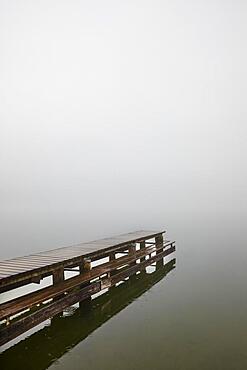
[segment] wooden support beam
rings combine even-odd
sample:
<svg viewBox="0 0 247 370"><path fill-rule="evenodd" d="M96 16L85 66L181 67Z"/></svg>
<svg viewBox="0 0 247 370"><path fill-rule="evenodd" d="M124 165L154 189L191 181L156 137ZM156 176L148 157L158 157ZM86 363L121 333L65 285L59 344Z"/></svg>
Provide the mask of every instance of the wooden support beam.
<svg viewBox="0 0 247 370"><path fill-rule="evenodd" d="M82 275L90 271L91 269L91 260L89 259L84 258L80 264L79 265L79 269L80 275ZM91 302L91 296L89 296L86 301L86 302L83 302L82 299L79 303L79 307L82 308L85 303L87 303ZM90 279L89 281L80 285L80 288L84 288L90 285Z"/></svg>
<svg viewBox="0 0 247 370"><path fill-rule="evenodd" d="M140 248L141 250L145 248L146 246L146 242L144 241L143 240L140 244ZM141 262L145 261L145 256L141 258L140 261Z"/></svg>
<svg viewBox="0 0 247 370"><path fill-rule="evenodd" d="M127 253L131 256L135 254L136 252L136 243L131 243L128 247L128 252L130 253ZM131 263L130 266L134 266L136 263L136 261L135 261Z"/></svg>
<svg viewBox="0 0 247 370"><path fill-rule="evenodd" d="M52 275L53 281L53 285L56 286L60 284L60 283L64 281L64 270L62 266L61 268L54 271ZM62 297L63 297L63 294L60 295L52 299L55 301L58 300Z"/></svg>
<svg viewBox="0 0 247 370"><path fill-rule="evenodd" d="M41 280L41 276L36 276L38 277L33 277L31 278L31 282L34 283L39 284Z"/></svg>
<svg viewBox="0 0 247 370"><path fill-rule="evenodd" d="M162 253L163 250L162 247L164 243L163 236L161 233L160 235L156 236L155 239L156 251L156 255L160 253ZM163 258L162 258L156 262L157 266L158 267L163 265Z"/></svg>
<svg viewBox="0 0 247 370"><path fill-rule="evenodd" d="M54 271L52 275L53 279L53 285L56 285L60 283L64 280L64 269L62 268L55 270Z"/></svg>
<svg viewBox="0 0 247 370"><path fill-rule="evenodd" d="M157 254L158 252L159 254L162 250L161 251L160 246L161 248L164 242L163 237L163 235L161 234L156 237L155 238L155 245L158 250Z"/></svg>
<svg viewBox="0 0 247 370"><path fill-rule="evenodd" d="M79 264L79 268L80 274L82 274L91 270L91 259L88 259L84 258L82 262Z"/></svg>
<svg viewBox="0 0 247 370"><path fill-rule="evenodd" d="M111 262L115 260L116 258L116 254L113 252L112 251L109 255L109 262ZM108 277L110 277L114 275L116 271L117 270L113 270L108 273Z"/></svg>

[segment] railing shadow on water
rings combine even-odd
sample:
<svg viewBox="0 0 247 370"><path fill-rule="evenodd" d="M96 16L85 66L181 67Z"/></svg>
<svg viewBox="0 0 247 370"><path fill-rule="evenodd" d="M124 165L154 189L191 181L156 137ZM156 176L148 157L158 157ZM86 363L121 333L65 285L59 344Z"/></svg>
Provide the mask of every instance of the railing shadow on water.
<svg viewBox="0 0 247 370"><path fill-rule="evenodd" d="M5 350L0 356L0 368L10 370L17 369L33 370L35 365L35 370L42 370L47 369L50 365L64 354L91 334L95 330L119 312L161 280L171 271L175 268L176 259L174 258L165 264L158 266L154 272L150 273L143 271L138 274L133 276L126 281L115 287L111 288L105 293L93 299L90 303L86 303L79 308L70 316L63 316L52 319L50 325L45 327L19 342L15 345Z"/></svg>

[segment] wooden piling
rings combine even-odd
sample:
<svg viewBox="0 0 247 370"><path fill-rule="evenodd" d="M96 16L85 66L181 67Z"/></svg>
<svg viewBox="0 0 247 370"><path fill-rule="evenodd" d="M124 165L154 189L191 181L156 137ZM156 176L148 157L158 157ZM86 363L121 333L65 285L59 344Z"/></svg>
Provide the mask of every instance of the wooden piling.
<svg viewBox="0 0 247 370"><path fill-rule="evenodd" d="M136 250L136 245L135 243L131 243L130 245L129 243L128 249L128 253L130 256L135 254ZM129 265L132 266L136 264L136 261L134 261Z"/></svg>
<svg viewBox="0 0 247 370"><path fill-rule="evenodd" d="M91 269L91 260L89 259L85 259L85 257L79 265L79 271L80 275L84 275L83 274L90 271ZM79 303L79 307L82 308L85 304L89 304L91 301L91 296L88 296L86 300L80 300ZM90 281L85 283L84 283L80 285L80 289L82 289L90 285Z"/></svg>
<svg viewBox="0 0 247 370"><path fill-rule="evenodd" d="M143 249L145 249L146 245L145 241L141 241L140 243L140 247L141 251ZM141 262L145 261L145 256L141 258L140 261Z"/></svg>
<svg viewBox="0 0 247 370"><path fill-rule="evenodd" d="M155 244L157 251L156 250L156 255L157 255L162 252L162 248L164 240L163 241L163 236L164 235L160 234L155 237ZM156 262L156 267L162 266L163 264L163 258L162 258Z"/></svg>
<svg viewBox="0 0 247 370"><path fill-rule="evenodd" d="M109 255L109 262L113 262L116 258L116 254L113 252L112 251ZM108 277L110 278L112 276L116 273L116 270L112 270L112 271L108 273Z"/></svg>
<svg viewBox="0 0 247 370"><path fill-rule="evenodd" d="M53 275L52 273L53 285L55 286L59 285L62 281L63 282L65 277L64 276L64 270L62 266L61 268L54 270ZM60 295L52 299L55 301L58 300L62 297L63 297L63 294Z"/></svg>

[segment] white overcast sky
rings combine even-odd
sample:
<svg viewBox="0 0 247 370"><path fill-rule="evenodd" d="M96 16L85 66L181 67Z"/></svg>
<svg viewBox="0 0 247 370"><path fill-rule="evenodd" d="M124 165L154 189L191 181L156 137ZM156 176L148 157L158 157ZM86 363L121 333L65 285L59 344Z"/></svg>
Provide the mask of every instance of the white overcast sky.
<svg viewBox="0 0 247 370"><path fill-rule="evenodd" d="M97 229L101 235L143 227L165 225L171 214L182 215L193 212L246 212L247 71L247 2L243 0L187 0L160 1L154 0L128 1L0 0L0 217L1 229L0 242L12 248L18 238L23 244L29 241L39 243L39 233L48 234L47 241L63 243L79 239L83 236L94 237Z"/></svg>

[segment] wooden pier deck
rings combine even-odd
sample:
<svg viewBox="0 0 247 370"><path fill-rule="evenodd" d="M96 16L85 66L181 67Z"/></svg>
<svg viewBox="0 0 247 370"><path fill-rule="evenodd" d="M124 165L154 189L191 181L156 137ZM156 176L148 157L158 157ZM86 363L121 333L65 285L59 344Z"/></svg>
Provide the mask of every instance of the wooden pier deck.
<svg viewBox="0 0 247 370"><path fill-rule="evenodd" d="M27 256L14 258L0 262L0 293L32 283L39 284L44 277L52 276L52 285L21 296L6 302L0 302L0 346L47 319L56 315L69 306L82 301L103 290L111 287L142 270L154 263L162 262L164 257L175 251L175 242L164 240L163 235L165 231L154 231L138 231L113 237L37 253ZM76 274L65 280L65 271L72 271ZM93 267L93 261L97 261Z"/></svg>

